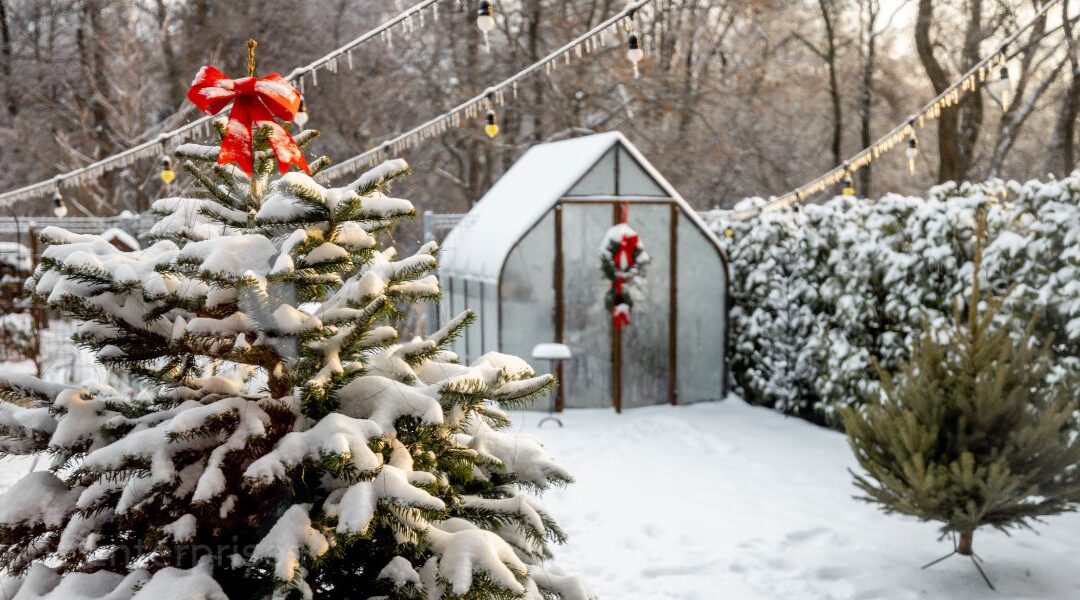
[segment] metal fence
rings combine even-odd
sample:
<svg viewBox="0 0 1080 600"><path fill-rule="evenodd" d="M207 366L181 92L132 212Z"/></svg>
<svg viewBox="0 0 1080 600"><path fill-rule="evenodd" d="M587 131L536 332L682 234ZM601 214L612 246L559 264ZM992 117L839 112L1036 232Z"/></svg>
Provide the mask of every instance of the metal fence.
<svg viewBox="0 0 1080 600"><path fill-rule="evenodd" d="M42 249L37 239L41 231L50 226L56 226L78 234L100 234L113 231L117 240L127 246L139 243L139 238L150 229L156 220L152 215L115 217L74 217L18 216L0 216L0 361L40 360L42 330L49 326L49 318L40 307L34 308L24 289L24 283L37 264Z"/></svg>

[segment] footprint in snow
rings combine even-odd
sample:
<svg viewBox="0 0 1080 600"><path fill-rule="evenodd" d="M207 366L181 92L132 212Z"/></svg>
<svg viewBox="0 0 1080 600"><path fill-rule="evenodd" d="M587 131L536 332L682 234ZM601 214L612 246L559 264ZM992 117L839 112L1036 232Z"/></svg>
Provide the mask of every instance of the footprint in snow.
<svg viewBox="0 0 1080 600"><path fill-rule="evenodd" d="M828 528L821 527L807 529L794 531L787 534L785 538L787 542L798 543L808 541L828 533Z"/></svg>

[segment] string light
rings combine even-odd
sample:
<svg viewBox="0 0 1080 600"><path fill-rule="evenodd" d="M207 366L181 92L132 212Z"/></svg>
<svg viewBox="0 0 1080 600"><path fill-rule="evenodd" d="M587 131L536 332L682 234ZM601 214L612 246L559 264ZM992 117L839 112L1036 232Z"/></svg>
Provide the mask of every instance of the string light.
<svg viewBox="0 0 1080 600"><path fill-rule="evenodd" d="M1000 67L998 78L991 81L988 85L992 92L996 94L1000 99L1001 106L1004 110L1008 105L1008 96L1011 89L1011 85L1009 69L1007 65L1003 63Z"/></svg>
<svg viewBox="0 0 1080 600"><path fill-rule="evenodd" d="M484 38L486 51L490 53L491 49L490 45L489 32L493 30L496 24L494 16L494 6L492 2L488 0L481 0L477 13L477 18L476 22L478 27L483 34Z"/></svg>
<svg viewBox="0 0 1080 600"><path fill-rule="evenodd" d="M302 98L298 111L295 115L293 121L300 130L305 126L309 119L308 113L306 109L306 103Z"/></svg>
<svg viewBox="0 0 1080 600"><path fill-rule="evenodd" d="M843 181L843 187L841 193L845 196L855 196L856 192L854 185L854 180L851 174L849 172L845 177Z"/></svg>
<svg viewBox="0 0 1080 600"><path fill-rule="evenodd" d="M170 131L162 133L155 138L61 175L0 194L0 208L22 200L45 197L61 182L71 186L82 186L114 170L128 167L138 160L159 156L161 145L172 139L189 139L209 136L213 129L212 124L217 115L207 115ZM304 81L309 76L314 79L318 70L327 70L333 73L338 72L338 60L344 56L350 69L353 65L352 52L361 45L375 39L385 39L384 35L396 28L403 28L406 33L413 30L413 18L419 16L422 22L424 11L431 10L436 21L438 17L438 4L448 0L417 0L416 4L379 25L306 65L293 69L285 78L296 85L304 93Z"/></svg>
<svg viewBox="0 0 1080 600"><path fill-rule="evenodd" d="M1014 31L1005 41L998 51L979 61L944 90L904 122L852 157L844 164L795 189L754 208L742 210L732 210L725 213L724 218L731 220L741 220L754 217L763 212L777 210L796 204L813 195L826 192L830 187L850 179L852 172L865 167L878 158L915 135L916 127L922 128L930 121L938 119L943 111L958 104L962 97L962 92L977 92L979 83L983 83L991 92L996 86L1003 93L998 97L1006 97L1011 88L1007 64L1007 48L1044 16L1060 0L1046 0L1026 25ZM1000 75L995 79L992 74L996 68ZM914 152L918 152L918 144L916 140ZM907 148L911 150L910 140Z"/></svg>
<svg viewBox="0 0 1080 600"><path fill-rule="evenodd" d="M908 159L909 167L909 173L914 175L915 171L915 160L919 153L918 141L916 136L913 131L907 141L906 155Z"/></svg>
<svg viewBox="0 0 1080 600"><path fill-rule="evenodd" d="M484 129L485 133L489 138L493 138L497 136L500 130L496 118L496 114L494 110L489 109L486 114L486 123Z"/></svg>
<svg viewBox="0 0 1080 600"><path fill-rule="evenodd" d="M641 47L638 35L631 33L628 38L628 44L627 57L632 64L635 79L640 79L640 73L639 64L644 57L644 52Z"/></svg>
<svg viewBox="0 0 1080 600"><path fill-rule="evenodd" d="M584 47L587 53L590 44L597 50L607 45L625 25L629 14L648 5L653 4L655 0L635 0L633 3L539 60L529 65L485 91L430 119L385 141L394 152L402 152L433 136L440 135L453 127L461 127L463 121L479 117L495 104L502 105L505 100L505 94L510 93L516 98L516 90L519 82L527 76L542 72L550 77L555 71L555 66L562 58L569 64L572 56L578 55L578 49ZM376 164L386 159L380 152L380 146L365 151L340 162L320 172L316 177L317 181L330 182Z"/></svg>
<svg viewBox="0 0 1080 600"><path fill-rule="evenodd" d="M53 198L53 205L54 203L53 213L56 217L61 218L67 215L68 209L65 203L61 192L59 188L57 188L54 193Z"/></svg>
<svg viewBox="0 0 1080 600"><path fill-rule="evenodd" d="M163 156L161 162L162 169L159 176L162 181L167 185L172 183L176 179L176 175L172 167L172 159L168 156Z"/></svg>

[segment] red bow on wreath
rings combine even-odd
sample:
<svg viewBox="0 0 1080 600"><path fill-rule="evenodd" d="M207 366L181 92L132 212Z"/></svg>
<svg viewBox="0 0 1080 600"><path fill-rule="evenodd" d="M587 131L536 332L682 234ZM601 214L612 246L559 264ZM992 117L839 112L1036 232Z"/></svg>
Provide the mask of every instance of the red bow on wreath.
<svg viewBox="0 0 1080 600"><path fill-rule="evenodd" d="M262 78L249 77L230 79L214 67L204 65L196 75L186 97L205 113L212 115L221 111L229 102L233 103L218 159L218 164L237 163L244 172L251 176L253 168L253 130L269 126L270 132L268 140L283 175L293 163L310 175L310 170L300 149L292 137L273 117L289 122L295 117L301 102L301 95L281 75L274 73Z"/></svg>
<svg viewBox="0 0 1080 600"><path fill-rule="evenodd" d="M614 264L619 270L624 271L630 268L634 265L634 254L640 241L637 232L624 234L620 241L619 246L614 257Z"/></svg>
<svg viewBox="0 0 1080 600"><path fill-rule="evenodd" d="M613 324L616 329L622 328L630 325L630 306L626 304L617 304L612 308Z"/></svg>

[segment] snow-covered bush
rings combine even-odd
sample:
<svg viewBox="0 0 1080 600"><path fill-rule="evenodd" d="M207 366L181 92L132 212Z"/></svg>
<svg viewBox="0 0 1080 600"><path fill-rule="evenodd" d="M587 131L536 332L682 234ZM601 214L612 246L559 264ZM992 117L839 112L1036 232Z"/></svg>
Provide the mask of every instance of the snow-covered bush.
<svg viewBox="0 0 1080 600"><path fill-rule="evenodd" d="M566 471L547 457L538 439L499 431L510 423L503 410L547 391L554 382L517 357L491 353L466 366L446 347L473 319L467 311L427 338L401 339L389 322L411 303L439 300L434 242L403 258L378 240L397 220L415 214L411 202L386 196L389 184L409 170L402 160L389 161L342 188L325 188L305 173L276 174L276 163L260 131L252 178L232 164L216 164L220 147L188 144L176 150L203 196L166 198L153 203L159 220L150 247L124 253L100 238L49 227L41 233L48 246L30 285L43 302L81 321L73 340L95 351L102 364L141 378L146 384L134 399L91 387L57 385L25 376L0 376L0 454L49 455L51 468L25 476L0 497L0 563L21 588L19 598L149 598L589 598L581 582L542 565L564 534L532 493L571 481ZM314 172L330 163L325 157L312 162ZM304 131L296 139L303 145L316 134Z"/></svg>
<svg viewBox="0 0 1080 600"><path fill-rule="evenodd" d="M970 296L976 209L986 207L989 237L981 277L996 293L1008 295L1003 320L1023 323L1035 310L1041 314L1036 335L1043 341L1052 340L1060 369L1080 369L1080 172L1059 181L948 183L931 189L926 199L889 195L875 201L841 196L819 205L805 205L796 210L771 211L743 221L714 221L713 226L723 241L731 262L732 302L733 375L738 389L750 400L835 425L837 406L860 404L880 390L873 361L891 372L899 367L926 317L936 331L946 328L954 299ZM762 203L761 199L746 199L736 208L745 209Z"/></svg>

